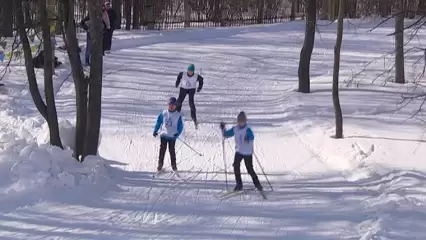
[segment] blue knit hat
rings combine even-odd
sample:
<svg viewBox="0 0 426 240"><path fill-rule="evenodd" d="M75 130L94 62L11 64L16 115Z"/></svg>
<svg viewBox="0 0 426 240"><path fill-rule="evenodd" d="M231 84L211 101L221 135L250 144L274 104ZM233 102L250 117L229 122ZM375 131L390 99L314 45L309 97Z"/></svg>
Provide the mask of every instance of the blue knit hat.
<svg viewBox="0 0 426 240"><path fill-rule="evenodd" d="M169 100L169 104L174 105L176 106L177 104L177 99L175 97L171 97Z"/></svg>
<svg viewBox="0 0 426 240"><path fill-rule="evenodd" d="M187 71L191 71L194 72L195 71L195 67L194 64L190 64L187 69Z"/></svg>

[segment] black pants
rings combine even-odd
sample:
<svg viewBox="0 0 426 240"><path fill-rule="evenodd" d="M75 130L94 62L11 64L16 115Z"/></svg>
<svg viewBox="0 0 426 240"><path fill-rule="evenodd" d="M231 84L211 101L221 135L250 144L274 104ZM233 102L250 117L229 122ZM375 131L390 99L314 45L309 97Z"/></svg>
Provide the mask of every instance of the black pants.
<svg viewBox="0 0 426 240"><path fill-rule="evenodd" d="M176 158L175 147L176 140L171 140L163 138L161 138L161 142L160 146L159 155L158 167L157 170L158 170L162 169L164 162L165 155L167 147L168 144L170 156L171 161L171 165L173 170L177 170L176 162Z"/></svg>
<svg viewBox="0 0 426 240"><path fill-rule="evenodd" d="M104 34L104 40L103 42L105 51L106 50L111 50L112 40L113 35L113 31L111 28L110 30L106 30Z"/></svg>
<svg viewBox="0 0 426 240"><path fill-rule="evenodd" d="M189 94L189 102L191 113L191 117L194 122L198 121L197 120L196 115L196 110L194 100L196 89L188 89L180 88L180 90L177 102L177 111L180 112L182 107L182 104L187 94L188 96Z"/></svg>
<svg viewBox="0 0 426 240"><path fill-rule="evenodd" d="M257 175L254 170L253 165L253 159L252 155L244 156L238 153L236 153L234 158L234 162L233 164L235 176L236 184L237 184L236 188L241 189L242 189L243 184L242 183L240 167L241 162L244 158L244 162L248 173L251 177L254 184L257 189L262 190L262 187L259 180Z"/></svg>

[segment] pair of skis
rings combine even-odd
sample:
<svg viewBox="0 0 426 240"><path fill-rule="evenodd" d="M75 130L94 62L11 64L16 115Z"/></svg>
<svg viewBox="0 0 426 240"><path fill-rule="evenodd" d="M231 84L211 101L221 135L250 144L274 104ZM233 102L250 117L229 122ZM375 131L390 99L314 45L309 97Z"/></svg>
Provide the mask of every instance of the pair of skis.
<svg viewBox="0 0 426 240"><path fill-rule="evenodd" d="M248 193L254 191L258 192L264 200L267 200L267 197L264 191L263 190L261 191L254 189L242 189L244 190L239 190L235 191L235 190L228 191L220 195L220 199L223 200L229 199L233 197Z"/></svg>
<svg viewBox="0 0 426 240"><path fill-rule="evenodd" d="M188 182L194 180L199 174L202 170L198 171L195 175L186 179L181 177L178 171L167 171L163 170L161 171L157 171L157 172L153 174L152 178L154 179L166 174L170 176L170 178L173 177L180 181L184 182Z"/></svg>
<svg viewBox="0 0 426 240"><path fill-rule="evenodd" d="M171 174L170 175L175 177L179 180L183 180L180 176L178 172L179 171L174 171L174 170L170 172L171 171L160 170L162 171L157 171L157 172L153 174L152 178L156 178L163 175L167 174Z"/></svg>

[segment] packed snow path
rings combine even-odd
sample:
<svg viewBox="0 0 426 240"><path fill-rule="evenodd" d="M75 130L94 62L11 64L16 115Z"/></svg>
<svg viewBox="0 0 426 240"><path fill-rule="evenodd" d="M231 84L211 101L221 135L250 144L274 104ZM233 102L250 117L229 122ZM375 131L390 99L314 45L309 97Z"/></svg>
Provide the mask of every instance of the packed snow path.
<svg viewBox="0 0 426 240"><path fill-rule="evenodd" d="M405 143L404 147L398 146L403 140L392 142L375 139L365 140L356 136L371 136L367 124L380 135L396 133L401 138L411 138L421 130L413 123L405 128L388 133L374 125L381 118L367 118L393 108L394 93L383 89L365 92L361 89L341 93L345 115L345 133L353 138L337 141L329 138L333 131L331 94L329 88L335 25L323 30L317 40L312 66L312 76L317 92L309 96L295 93L300 46L303 40L303 22L238 28L180 30L160 33L117 33L112 53L105 58L105 70L101 153L114 168L109 169L114 184L92 189L83 189L24 207L4 215L0 235L10 239L198 239L316 239L321 240L344 239L413 239L424 234L424 195L425 173L408 169L421 168L412 156L407 158L407 149L417 148L414 155L425 156L425 147L419 147L416 141ZM184 71L188 63L193 63L205 79L204 89L195 98L200 127L196 131L189 117L189 106L186 98L182 111L185 117L185 128L182 139L205 156L200 157L182 143L177 143L178 167L185 181L180 181L166 175L152 179L157 163L159 139L152 136L155 120L160 111L166 108L167 98L178 95L174 85L178 71ZM264 201L258 193L252 192L224 200L219 198L226 186L218 123L222 120L231 124L240 110L245 110L256 137L254 166L269 197ZM342 55L342 75L347 76L372 58L392 50L392 41L383 41L383 32L392 31L385 28L381 33L370 34L360 30L345 40ZM67 81L58 94L58 108L62 116L73 112L73 85ZM233 141L225 142L229 188L234 188L234 178L232 173ZM250 177L243 174L244 188L253 188ZM275 190L271 192L258 161L264 169ZM380 169L368 161L375 156L376 164L390 164ZM406 224L399 222L408 216L416 219ZM169 156L166 152L165 168L170 169ZM397 148L391 157L387 155L387 149ZM373 41L382 41L370 49ZM386 127L396 124L388 120ZM364 126L357 125L362 119Z"/></svg>

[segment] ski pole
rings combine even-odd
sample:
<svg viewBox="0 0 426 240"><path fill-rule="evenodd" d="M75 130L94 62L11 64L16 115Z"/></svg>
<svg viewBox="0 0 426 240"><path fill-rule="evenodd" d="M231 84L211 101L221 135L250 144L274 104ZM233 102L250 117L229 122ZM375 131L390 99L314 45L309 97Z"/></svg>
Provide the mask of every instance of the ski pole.
<svg viewBox="0 0 426 240"><path fill-rule="evenodd" d="M225 155L225 146L224 141L225 141L223 137L222 138L222 144L223 154L222 152L223 156L223 161L224 165L225 177L226 187L227 191L229 189L228 187L227 172L226 162Z"/></svg>
<svg viewBox="0 0 426 240"><path fill-rule="evenodd" d="M261 164L260 163L259 159L256 154L256 153L253 152L254 155L257 161L257 162L261 169L271 189L273 192L273 188L263 168Z"/></svg>
<svg viewBox="0 0 426 240"><path fill-rule="evenodd" d="M180 138L177 138L189 148L200 156L203 156L203 154L201 154L201 153L197 151L187 143Z"/></svg>

